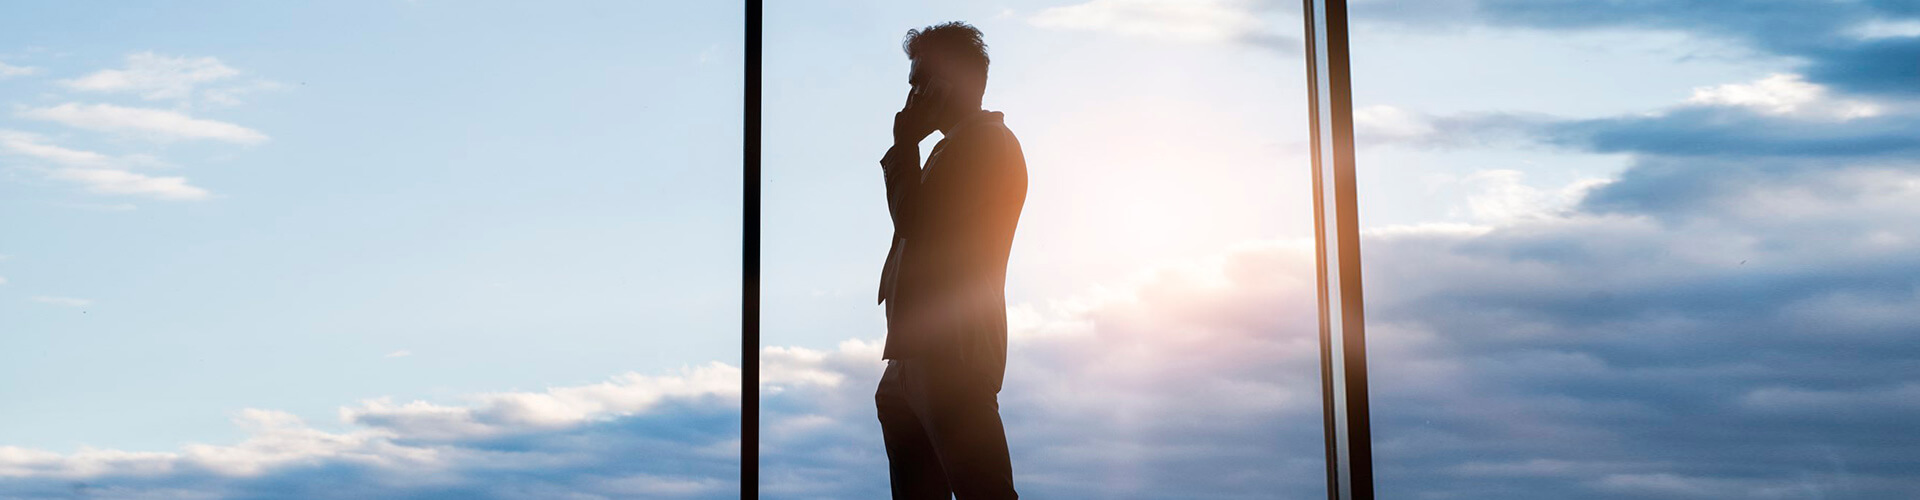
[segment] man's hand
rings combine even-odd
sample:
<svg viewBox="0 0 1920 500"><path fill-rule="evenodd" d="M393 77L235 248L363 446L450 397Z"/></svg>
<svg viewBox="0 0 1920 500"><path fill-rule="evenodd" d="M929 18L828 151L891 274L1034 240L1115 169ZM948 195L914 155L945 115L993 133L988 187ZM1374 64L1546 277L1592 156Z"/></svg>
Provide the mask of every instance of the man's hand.
<svg viewBox="0 0 1920 500"><path fill-rule="evenodd" d="M893 128L894 144L900 146L917 147L919 143L935 130L932 119L935 115L941 103L939 97L923 90L924 86L915 86L909 93L906 104L901 111L896 113Z"/></svg>

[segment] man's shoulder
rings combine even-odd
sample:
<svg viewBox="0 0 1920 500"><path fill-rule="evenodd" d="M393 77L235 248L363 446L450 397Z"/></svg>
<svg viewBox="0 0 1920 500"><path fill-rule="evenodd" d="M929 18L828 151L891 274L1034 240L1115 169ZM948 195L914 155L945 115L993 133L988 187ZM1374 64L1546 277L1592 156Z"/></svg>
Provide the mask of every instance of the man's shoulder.
<svg viewBox="0 0 1920 500"><path fill-rule="evenodd" d="M1002 133L1011 134L1004 122L1004 113L996 111L981 110L960 120L959 126L954 129L953 135L957 137L969 137L977 135L996 135Z"/></svg>
<svg viewBox="0 0 1920 500"><path fill-rule="evenodd" d="M964 142L975 147L1006 147L1019 148L1019 143L1014 134L1004 121L1003 112L982 110L978 115L969 118L952 134L956 142Z"/></svg>

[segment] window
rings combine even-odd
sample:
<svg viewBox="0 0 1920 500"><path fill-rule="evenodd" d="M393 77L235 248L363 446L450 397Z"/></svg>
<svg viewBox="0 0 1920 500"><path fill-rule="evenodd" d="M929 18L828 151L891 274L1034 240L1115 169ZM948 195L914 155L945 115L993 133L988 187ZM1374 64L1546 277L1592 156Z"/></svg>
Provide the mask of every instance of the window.
<svg viewBox="0 0 1920 500"><path fill-rule="evenodd" d="M429 1L236 5L215 9L162 9L140 4L9 4L0 13L0 255L0 496L372 498L444 495L478 498L551 498L563 493L614 497L737 496L737 435L741 30L739 4L595 2L472 4Z"/></svg>
<svg viewBox="0 0 1920 500"><path fill-rule="evenodd" d="M889 150L891 122L906 98L909 61L900 44L907 29L964 19L983 32L991 61L984 108L1001 112L1023 149L1029 181L1007 271L1008 362L999 401L1019 493L1037 498L1269 497L1274 490L1324 496L1307 131L1298 15L1289 9L1221 7L1195 22L1161 19L1152 11L1108 1L1058 5L766 5L764 367L760 490L765 498L878 498L887 495L887 462L874 396L883 371L884 314L874 299L892 236L879 160ZM945 136L936 133L920 145L924 156Z"/></svg>

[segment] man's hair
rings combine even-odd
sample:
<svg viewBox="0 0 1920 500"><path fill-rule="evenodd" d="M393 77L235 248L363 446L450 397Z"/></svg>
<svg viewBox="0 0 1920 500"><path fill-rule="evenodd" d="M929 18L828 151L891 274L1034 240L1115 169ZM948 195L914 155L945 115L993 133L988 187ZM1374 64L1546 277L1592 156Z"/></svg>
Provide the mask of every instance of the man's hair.
<svg viewBox="0 0 1920 500"><path fill-rule="evenodd" d="M959 69L978 79L977 84L984 88L989 62L987 47L979 30L964 22L954 21L921 28L908 30L902 43L903 50L910 59L916 59L923 55L937 53L943 58L957 65Z"/></svg>

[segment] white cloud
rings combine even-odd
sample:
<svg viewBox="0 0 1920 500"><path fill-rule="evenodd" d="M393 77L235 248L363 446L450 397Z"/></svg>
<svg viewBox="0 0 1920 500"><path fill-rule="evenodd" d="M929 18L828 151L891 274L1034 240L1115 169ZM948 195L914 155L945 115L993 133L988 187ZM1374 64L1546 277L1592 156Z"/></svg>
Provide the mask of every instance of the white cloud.
<svg viewBox="0 0 1920 500"><path fill-rule="evenodd" d="M1695 88L1686 103L1699 105L1743 107L1767 114L1846 120L1879 115L1882 111L1880 107L1868 102L1830 98L1826 87L1806 81L1800 74L1774 74L1750 83L1737 83Z"/></svg>
<svg viewBox="0 0 1920 500"><path fill-rule="evenodd" d="M1427 137L1435 132L1432 120L1426 116L1389 105L1371 105L1353 110L1353 121L1357 140L1362 142L1404 140L1415 140Z"/></svg>
<svg viewBox="0 0 1920 500"><path fill-rule="evenodd" d="M93 302L89 299L55 296L48 296L42 295L32 297L31 300L41 303L46 304L69 307L81 307L89 305Z"/></svg>
<svg viewBox="0 0 1920 500"><path fill-rule="evenodd" d="M407 357L413 355L409 350L401 349L403 350L398 350L387 353L384 357L390 358Z"/></svg>
<svg viewBox="0 0 1920 500"><path fill-rule="evenodd" d="M397 405L387 399L366 400L358 407L341 408L340 415L343 421L392 430L410 436L438 439L484 436L532 428L550 428L571 425L591 420L635 413L670 398L690 398L713 395L739 394L739 369L715 362L678 376L645 376L629 372L611 381L592 385L554 388L541 393L494 393L471 396L472 406L446 406L417 401Z"/></svg>
<svg viewBox="0 0 1920 500"><path fill-rule="evenodd" d="M249 436L239 444L228 446L189 444L177 452L135 452L86 448L72 454L61 454L9 446L0 446L0 477L26 478L39 477L73 480L112 475L147 476L204 472L233 477L257 476L274 467L303 463L341 462L393 466L428 467L437 459L435 450L397 446L388 441L389 435L374 429L335 434L312 429L297 417L284 412L248 408L241 411L232 421Z"/></svg>
<svg viewBox="0 0 1920 500"><path fill-rule="evenodd" d="M190 185L185 177L173 176L160 177L122 170L95 168L60 168L50 171L48 176L55 179L77 183L83 186L87 191L99 194L120 195L141 195L163 200L185 201L207 199L211 194L205 189Z"/></svg>
<svg viewBox="0 0 1920 500"><path fill-rule="evenodd" d="M16 113L22 117L52 121L79 128L98 131L137 134L160 140L187 139L203 139L248 144L263 142L268 139L266 135L252 129L229 123L192 117L183 113L158 109L121 107L109 104L91 104L67 103L51 107L26 109Z"/></svg>
<svg viewBox="0 0 1920 500"><path fill-rule="evenodd" d="M198 200L208 198L208 190L190 185L185 177L173 176L155 176L129 171L126 167L165 165L150 156L138 155L116 157L95 152L72 149L50 144L41 136L15 131L0 130L0 152L34 158L61 165L45 171L48 178L79 184L92 193L115 195L140 195L165 200ZM132 210L131 205L98 207L113 210Z"/></svg>
<svg viewBox="0 0 1920 500"><path fill-rule="evenodd" d="M0 276L0 285L4 285L8 283L7 279L3 276Z"/></svg>
<svg viewBox="0 0 1920 500"><path fill-rule="evenodd" d="M1465 177L1462 184L1474 191L1466 197L1465 204L1469 217L1479 224L1503 225L1526 219L1536 219L1554 216L1568 209L1585 197L1586 192L1606 184L1606 179L1583 179L1556 189L1543 189L1526 184L1524 172L1510 169L1491 169L1478 171Z"/></svg>
<svg viewBox="0 0 1920 500"><path fill-rule="evenodd" d="M192 97L197 86L237 76L241 73L212 57L191 58L163 56L148 52L127 55L125 68L102 70L76 79L64 81L63 85L76 90L102 92L134 92L149 100L167 99L184 100Z"/></svg>
<svg viewBox="0 0 1920 500"><path fill-rule="evenodd" d="M1849 34L1861 39L1872 40L1891 38L1901 38L1920 37L1920 20L1907 19L1897 20L1874 19L1860 24L1849 30Z"/></svg>
<svg viewBox="0 0 1920 500"><path fill-rule="evenodd" d="M179 176L157 176L131 171L133 167L168 166L164 162L147 155L116 156L64 147L50 143L46 138L35 134L0 129L0 153L29 157L51 163L58 167L44 170L48 178L78 184L91 193L111 195L138 195L163 200L202 200L211 194L205 189L189 184L187 178ZM133 206L123 204L95 208L114 210L132 210Z"/></svg>
<svg viewBox="0 0 1920 500"><path fill-rule="evenodd" d="M736 498L737 438L713 433L737 430L737 423L701 420L634 427L600 427L616 418L677 418L728 408L737 413L739 369L716 363L675 376L647 377L631 373L604 384L557 388L541 393L502 393L477 396L475 406L442 406L419 401L397 406L378 400L341 410L340 417L355 428L337 432L320 430L287 412L248 408L232 418L246 437L234 445L188 444L176 451L146 452L85 448L70 454L0 445L0 493L3 497L50 487L65 491L82 486L103 497L227 498L286 493L285 487L324 477L335 485L306 489L302 496L325 498L410 498L461 490L463 498ZM519 418L528 404L562 408L534 418ZM654 414L668 405L676 413ZM669 433L689 430L698 431L678 437ZM508 439L517 444L503 445L493 439Z"/></svg>
<svg viewBox="0 0 1920 500"><path fill-rule="evenodd" d="M36 74L40 71L39 68L31 67L15 66L9 65L0 61L0 79L2 79L19 76L26 76Z"/></svg>
<svg viewBox="0 0 1920 500"><path fill-rule="evenodd" d="M67 165L82 166L105 166L113 162L107 155L89 151L74 150L40 142L36 136L10 131L0 130L0 148L6 151Z"/></svg>
<svg viewBox="0 0 1920 500"><path fill-rule="evenodd" d="M433 450L398 446L382 440L389 435L377 431L365 430L336 434L312 429L297 417L289 413L248 408L241 411L234 421L250 435L248 439L235 446L221 446L194 444L185 446L180 456L181 460L221 474L236 476L258 475L273 467L289 463L329 460L394 465L432 465L437 455Z"/></svg>
<svg viewBox="0 0 1920 500"><path fill-rule="evenodd" d="M166 166L166 164L153 157L144 155L133 155L116 157L96 152L72 149L52 144L44 137L34 134L17 131L0 129L0 152L26 156L66 166L77 167L104 168Z"/></svg>
<svg viewBox="0 0 1920 500"><path fill-rule="evenodd" d="M1179 1L1131 0L1092 0L1085 3L1044 9L1027 19L1032 25L1044 28L1105 32L1121 35L1191 42L1245 42L1278 45L1282 48L1294 48L1287 44L1287 38L1272 31L1269 22L1263 18L1259 3L1240 0L1201 0Z"/></svg>
<svg viewBox="0 0 1920 500"><path fill-rule="evenodd" d="M766 390L777 392L788 388L811 386L833 387L847 381L843 371L836 369L835 362L840 361L835 353L796 347L769 346L762 349L761 359L762 371L761 383ZM839 345L839 352L869 355L869 360L879 360L882 352L880 344L853 339L848 339ZM879 362L873 361L855 365L870 367Z"/></svg>

